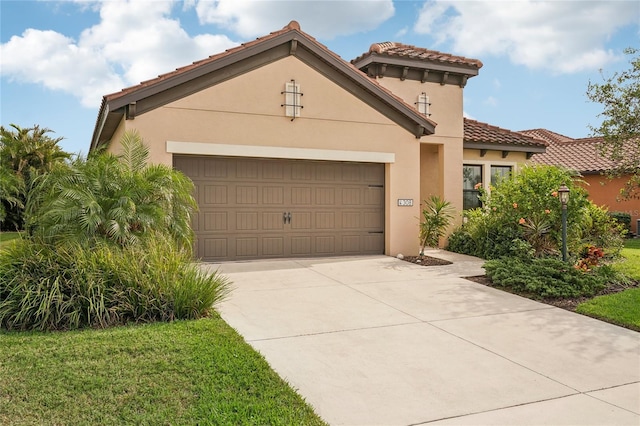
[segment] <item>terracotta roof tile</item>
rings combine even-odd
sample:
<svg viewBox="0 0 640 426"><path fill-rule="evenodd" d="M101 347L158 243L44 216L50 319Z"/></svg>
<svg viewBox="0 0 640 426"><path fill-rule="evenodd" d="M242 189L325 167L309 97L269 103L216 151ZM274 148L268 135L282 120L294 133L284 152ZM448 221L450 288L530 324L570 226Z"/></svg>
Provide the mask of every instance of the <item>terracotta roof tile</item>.
<svg viewBox="0 0 640 426"><path fill-rule="evenodd" d="M541 139L551 143L557 143L570 142L574 140L574 139L558 133L545 129L533 129L529 130L518 131L521 133Z"/></svg>
<svg viewBox="0 0 640 426"><path fill-rule="evenodd" d="M550 144L546 140L532 136L523 134L519 132L515 132L485 123L469 119L464 117L464 143L483 143L503 145L516 145L523 146L544 147Z"/></svg>
<svg viewBox="0 0 640 426"><path fill-rule="evenodd" d="M191 64L178 68L173 71L163 74L130 87L125 88L120 91L105 96L107 101L111 101L146 87L153 85L170 78L184 73L233 54L239 51L247 49L255 45L276 37L292 30L301 31L299 23L295 21L291 21L288 25L277 31L272 32L268 35L256 39L248 42L243 43L238 46L225 50L225 51L194 62ZM305 33L305 35L327 50L330 51L318 42L312 37Z"/></svg>
<svg viewBox="0 0 640 426"><path fill-rule="evenodd" d="M555 165L562 166L583 173L597 173L611 169L618 165L618 163L600 155L599 146L604 140L600 137L592 137L590 138L572 139L568 141L554 141L549 144L545 153L537 154L532 157L532 161L542 164ZM638 155L633 153L633 148L634 144L629 143L623 148L627 155Z"/></svg>
<svg viewBox="0 0 640 426"><path fill-rule="evenodd" d="M374 53L382 55L401 57L428 62L438 62L450 64L467 66L480 69L483 65L480 60L468 58L461 56L457 56L437 51L400 43L392 42L373 43L368 52L363 54L351 61L353 64Z"/></svg>

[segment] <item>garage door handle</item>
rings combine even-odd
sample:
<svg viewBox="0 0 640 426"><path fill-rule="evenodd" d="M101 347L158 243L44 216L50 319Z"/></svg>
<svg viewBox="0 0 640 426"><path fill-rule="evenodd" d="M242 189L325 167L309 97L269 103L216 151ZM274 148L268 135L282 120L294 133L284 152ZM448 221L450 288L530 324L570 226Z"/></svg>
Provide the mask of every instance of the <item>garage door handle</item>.
<svg viewBox="0 0 640 426"><path fill-rule="evenodd" d="M292 216L290 212L288 212L287 215L287 221L290 225L291 221L291 218Z"/></svg>
<svg viewBox="0 0 640 426"><path fill-rule="evenodd" d="M289 212L284 212L283 215L283 222L284 224L291 223L291 213Z"/></svg>

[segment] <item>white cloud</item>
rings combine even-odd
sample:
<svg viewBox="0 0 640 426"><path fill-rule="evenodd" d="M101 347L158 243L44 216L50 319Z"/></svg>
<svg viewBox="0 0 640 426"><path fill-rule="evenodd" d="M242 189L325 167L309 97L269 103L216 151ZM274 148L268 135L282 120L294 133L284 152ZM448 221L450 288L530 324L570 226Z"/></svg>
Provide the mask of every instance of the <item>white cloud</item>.
<svg viewBox="0 0 640 426"><path fill-rule="evenodd" d="M237 44L224 35L199 35L191 38L182 28L178 20L170 18L173 5L170 1L126 1L99 2L100 22L82 33L77 41L56 32L28 29L20 36L14 36L0 47L0 56L2 60L2 75L18 81L41 84L50 89L64 91L79 98L84 106L95 107L99 105L103 95L117 91L128 85L133 85L194 61L222 51Z"/></svg>
<svg viewBox="0 0 640 426"><path fill-rule="evenodd" d="M408 33L408 27L404 27L398 31L395 35L395 38L398 39L402 38L404 36Z"/></svg>
<svg viewBox="0 0 640 426"><path fill-rule="evenodd" d="M536 69L549 69L558 73L570 73L601 68L608 62L617 59L613 52L604 48L604 44L617 29L637 22L640 15L640 3L633 1L539 1L531 0L509 1L470 1L437 0L425 2L413 29L418 33L432 35L438 43L453 42L453 51L468 56L507 55L513 63Z"/></svg>
<svg viewBox="0 0 640 426"><path fill-rule="evenodd" d="M318 38L331 39L338 36L364 32L375 28L394 15L395 11L392 0L349 0L343 1L297 0L266 1L262 0L189 0L186 5L195 7L201 23L217 25L230 30L246 38L264 35L275 29L281 28L294 19L299 22L302 30Z"/></svg>
<svg viewBox="0 0 640 426"><path fill-rule="evenodd" d="M496 107L498 104L498 100L492 96L489 96L484 100L483 104L486 105L493 107Z"/></svg>

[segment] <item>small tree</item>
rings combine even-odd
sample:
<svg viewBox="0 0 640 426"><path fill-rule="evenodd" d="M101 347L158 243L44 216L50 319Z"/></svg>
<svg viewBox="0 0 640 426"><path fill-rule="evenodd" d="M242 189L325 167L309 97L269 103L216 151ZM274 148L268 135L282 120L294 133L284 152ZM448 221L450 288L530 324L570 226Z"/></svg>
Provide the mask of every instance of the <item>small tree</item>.
<svg viewBox="0 0 640 426"><path fill-rule="evenodd" d="M453 209L450 202L444 200L435 195L424 201L424 207L422 211L422 220L420 224L419 238L420 240L420 254L423 255L425 247L438 247L440 238L444 236L452 218Z"/></svg>
<svg viewBox="0 0 640 426"><path fill-rule="evenodd" d="M630 60L631 68L620 73L616 72L610 77L603 77L604 83L588 83L587 96L592 102L603 104L603 111L598 115L604 119L598 127L589 126L596 136L602 136L604 141L600 147L601 154L618 165L610 171L613 176L632 175L621 192L622 198L640 198L640 55ZM623 52L628 55L634 55L640 52L638 48L627 48Z"/></svg>

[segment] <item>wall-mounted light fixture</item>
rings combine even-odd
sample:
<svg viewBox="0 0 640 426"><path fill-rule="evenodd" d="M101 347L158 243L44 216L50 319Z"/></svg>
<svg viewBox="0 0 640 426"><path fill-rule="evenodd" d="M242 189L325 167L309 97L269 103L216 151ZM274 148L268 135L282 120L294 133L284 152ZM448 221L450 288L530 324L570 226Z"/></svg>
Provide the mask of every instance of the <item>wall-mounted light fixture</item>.
<svg viewBox="0 0 640 426"><path fill-rule="evenodd" d="M291 120L292 121L296 118L301 116L301 110L303 107L301 104L301 98L303 95L300 91L300 85L293 78L291 81L285 83L285 90L280 93L284 95L284 103L280 105L285 108L285 116L292 117Z"/></svg>

